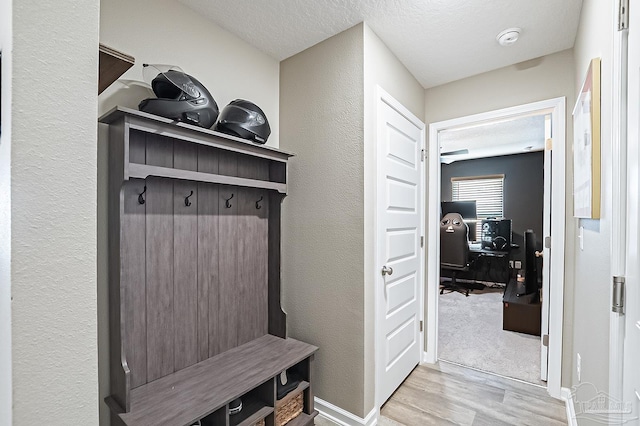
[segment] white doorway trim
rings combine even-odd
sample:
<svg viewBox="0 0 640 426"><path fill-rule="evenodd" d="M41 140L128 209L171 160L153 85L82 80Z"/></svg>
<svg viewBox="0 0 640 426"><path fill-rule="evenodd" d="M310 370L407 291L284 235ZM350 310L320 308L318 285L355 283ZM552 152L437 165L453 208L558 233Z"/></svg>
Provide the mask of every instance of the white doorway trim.
<svg viewBox="0 0 640 426"><path fill-rule="evenodd" d="M561 381L563 325L564 268L565 258L565 221L566 107L565 97L556 98L443 121L429 124L428 161L428 179L429 185L427 227L428 240L427 281L427 349L424 355L424 361L428 363L437 363L438 300L440 259L439 246L439 208L441 197L440 147L438 141L439 132L448 129L502 119L520 115L548 113L552 115L553 141L552 183L551 240L549 310L549 329L548 372L547 390L552 397L561 399Z"/></svg>

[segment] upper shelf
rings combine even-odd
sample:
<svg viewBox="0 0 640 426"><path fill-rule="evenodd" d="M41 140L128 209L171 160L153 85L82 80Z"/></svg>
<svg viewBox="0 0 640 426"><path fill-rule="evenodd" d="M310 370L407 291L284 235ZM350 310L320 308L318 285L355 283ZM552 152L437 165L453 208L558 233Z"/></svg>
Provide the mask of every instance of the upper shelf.
<svg viewBox="0 0 640 426"><path fill-rule="evenodd" d="M223 133L148 113L120 106L116 106L108 112L101 116L98 121L102 123L110 124L123 117L129 117L132 129L142 130L199 144L214 146L214 147L270 159L284 161L295 154L266 145L259 145L244 139Z"/></svg>
<svg viewBox="0 0 640 426"><path fill-rule="evenodd" d="M259 145L246 140L222 133L123 107L116 107L101 117L99 121L110 125L112 152L115 157L112 169L122 181L134 178L146 179L151 176L185 180L272 190L287 194L287 162L292 154L269 146ZM219 159L225 157L229 162L229 155L238 157L232 161L233 167L218 167Z"/></svg>
<svg viewBox="0 0 640 426"><path fill-rule="evenodd" d="M134 65L135 61L134 57L121 52L100 43L99 46L99 89L98 94L100 94L130 68Z"/></svg>

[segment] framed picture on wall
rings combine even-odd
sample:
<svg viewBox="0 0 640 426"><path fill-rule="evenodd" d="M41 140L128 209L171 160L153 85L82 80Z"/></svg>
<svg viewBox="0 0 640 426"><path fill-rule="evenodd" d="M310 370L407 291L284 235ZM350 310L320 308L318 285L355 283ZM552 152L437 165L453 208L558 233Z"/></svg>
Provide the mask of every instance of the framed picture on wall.
<svg viewBox="0 0 640 426"><path fill-rule="evenodd" d="M573 162L574 176L573 183L574 217L581 218L600 219L601 173L601 151L600 130L601 126L600 83L601 62L599 57L590 62L588 70L577 99L573 112L573 127L574 131L573 146Z"/></svg>

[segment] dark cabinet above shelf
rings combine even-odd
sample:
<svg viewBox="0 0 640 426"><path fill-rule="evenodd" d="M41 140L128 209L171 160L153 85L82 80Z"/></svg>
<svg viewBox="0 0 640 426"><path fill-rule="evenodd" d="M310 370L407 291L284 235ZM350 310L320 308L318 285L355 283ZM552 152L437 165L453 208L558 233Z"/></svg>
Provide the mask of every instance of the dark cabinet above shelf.
<svg viewBox="0 0 640 426"><path fill-rule="evenodd" d="M99 87L98 94L100 94L130 68L134 65L135 59L131 56L100 43L99 46Z"/></svg>

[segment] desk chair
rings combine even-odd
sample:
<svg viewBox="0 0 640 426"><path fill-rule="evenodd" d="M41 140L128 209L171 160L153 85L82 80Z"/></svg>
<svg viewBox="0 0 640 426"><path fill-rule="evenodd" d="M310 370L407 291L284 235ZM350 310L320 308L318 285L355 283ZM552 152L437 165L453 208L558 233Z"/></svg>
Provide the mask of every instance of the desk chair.
<svg viewBox="0 0 640 426"><path fill-rule="evenodd" d="M443 283L440 294L444 294L445 289L450 292L457 291L468 297L469 293L469 289L460 287L456 282L456 274L460 271L468 271L470 262L469 257L468 227L459 213L448 213L440 220L440 238L441 260L441 268L452 270L452 279L450 283Z"/></svg>

